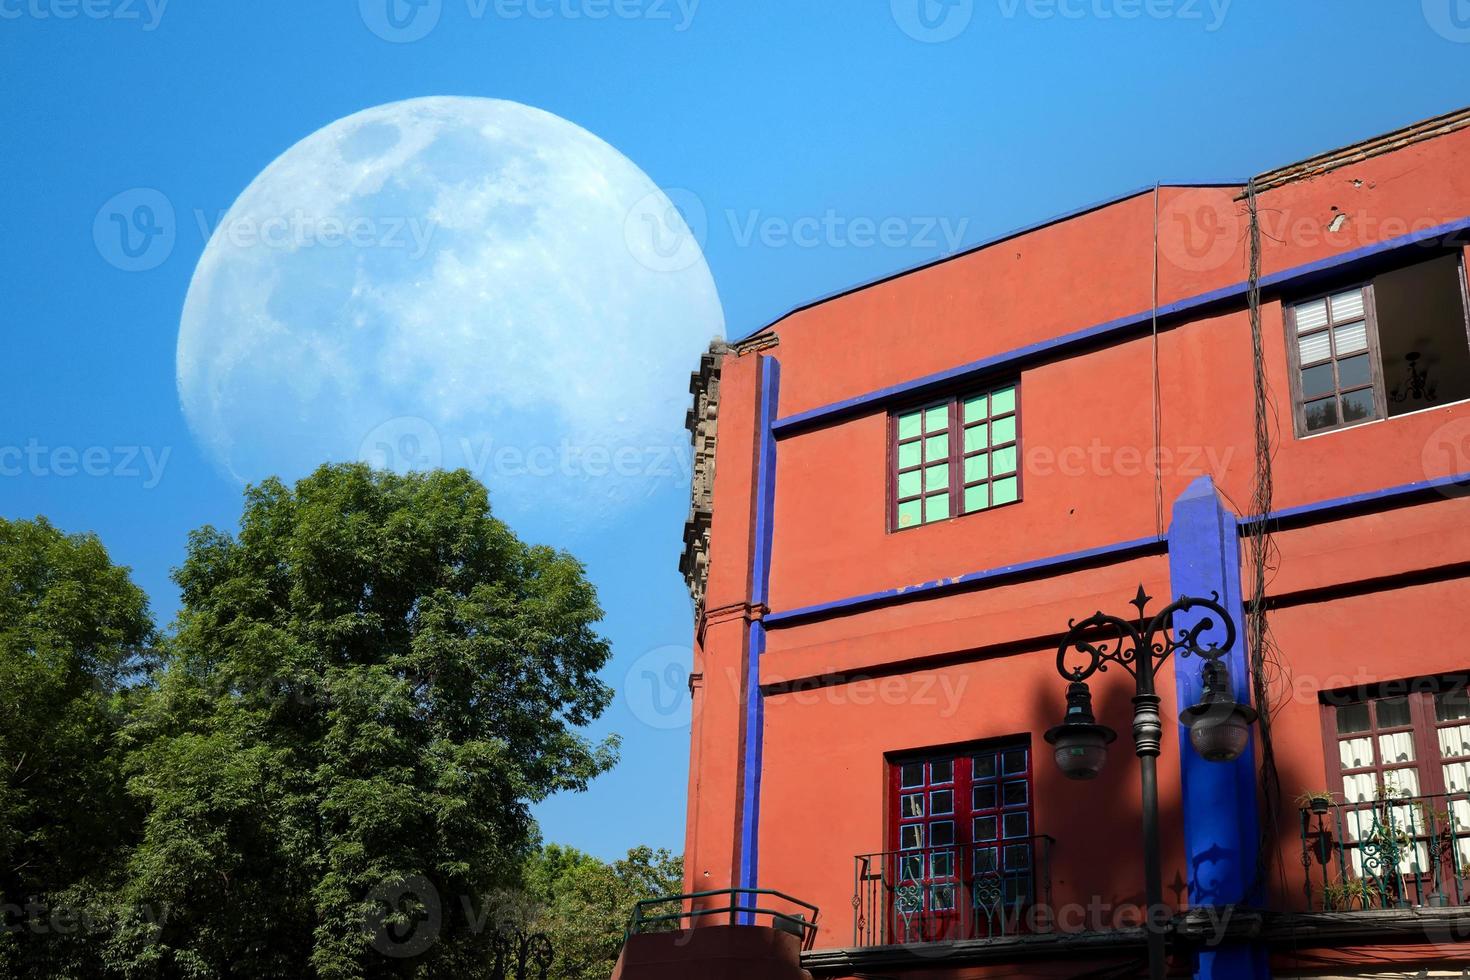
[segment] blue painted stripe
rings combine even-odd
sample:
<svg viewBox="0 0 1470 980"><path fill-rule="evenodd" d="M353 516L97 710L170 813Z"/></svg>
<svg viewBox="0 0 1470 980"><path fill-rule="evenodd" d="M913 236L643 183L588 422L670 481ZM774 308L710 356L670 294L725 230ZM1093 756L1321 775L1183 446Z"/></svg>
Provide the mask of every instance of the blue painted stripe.
<svg viewBox="0 0 1470 980"><path fill-rule="evenodd" d="M741 843L738 887L752 889L759 888L759 830L763 745L764 701L760 686L760 659L765 649L765 627L758 621L751 625L748 643L745 684L745 739L742 763L742 788L740 838ZM750 588L752 606L761 607L767 603L773 538L776 447L772 426L778 410L780 363L774 357L762 357L759 362L754 531ZM754 914L743 911L739 917L741 924L754 924Z"/></svg>
<svg viewBox="0 0 1470 980"><path fill-rule="evenodd" d="M1270 522L1281 523L1309 522L1314 518L1321 518L1361 509L1367 509L1407 502L1416 497L1440 494L1455 488L1470 489L1470 472L1415 482L1307 504L1271 512L1267 518ZM1263 518L1257 515L1241 519L1240 526L1242 535L1261 523Z"/></svg>
<svg viewBox="0 0 1470 980"><path fill-rule="evenodd" d="M846 613L907 600L932 598L1039 573L1063 574L1077 567L1104 560L1120 561L1150 554L1163 554L1167 543L1153 536L1019 563L917 584L868 593L764 615L766 628L780 628L816 618ZM1338 516L1355 510L1392 505L1458 488L1470 490L1470 472L1466 472L1308 504L1273 512L1269 519L1278 523L1307 522ZM1239 521L1240 533L1244 534L1261 521L1260 517L1248 517Z"/></svg>
<svg viewBox="0 0 1470 980"><path fill-rule="evenodd" d="M1052 557L1008 565L905 587L885 590L766 615L764 621L768 628L787 626L801 621L900 601L931 598L1040 572L1063 573L1075 567L1106 559L1117 561L1149 554L1163 553L1166 544L1161 540L1151 536L1138 539Z"/></svg>
<svg viewBox="0 0 1470 980"><path fill-rule="evenodd" d="M982 250L1015 238L1155 191L1155 188L1193 188L1244 187L1248 180L1222 180L1198 182L1176 182L1166 181L1137 188L1049 217L1037 222L1012 229L980 242L966 246L954 253L907 267L824 294L793 307L765 325L752 331L733 343L738 345L774 327L784 320L799 313L831 301L944 263Z"/></svg>
<svg viewBox="0 0 1470 980"><path fill-rule="evenodd" d="M879 408L891 402L922 396L925 392L978 376L1016 369L1037 361L1057 358L1075 349L1123 337L1150 324L1155 314L1153 308L902 383L892 385L777 420L774 427L778 438ZM1336 272L1388 253L1470 230L1470 217L1262 277L1262 289L1310 281L1314 277ZM1169 320L1185 313L1246 296L1250 284L1244 281L1158 307L1157 316Z"/></svg>

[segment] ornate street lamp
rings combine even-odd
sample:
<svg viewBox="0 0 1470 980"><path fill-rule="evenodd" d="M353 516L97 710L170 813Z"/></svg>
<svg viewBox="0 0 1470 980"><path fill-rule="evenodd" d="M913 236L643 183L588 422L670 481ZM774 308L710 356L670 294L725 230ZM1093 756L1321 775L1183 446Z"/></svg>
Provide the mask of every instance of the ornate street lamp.
<svg viewBox="0 0 1470 980"><path fill-rule="evenodd" d="M1104 764L1108 745L1117 737L1113 730L1095 722L1087 679L1097 672L1106 672L1110 664L1121 666L1135 678L1133 735L1141 772L1143 837L1148 910L1146 918L1150 973L1153 980L1163 980L1165 973L1164 932L1155 918L1162 906L1156 760L1163 731L1154 679L1159 668L1177 649L1181 657L1198 656L1203 660L1201 702L1182 711L1179 719L1190 728L1190 739L1197 752L1209 762L1230 762L1241 756L1257 714L1250 706L1234 702L1225 656L1234 644L1237 628L1216 594L1210 599L1184 596L1148 620L1144 612L1151 599L1140 586L1132 605L1139 611L1136 622L1098 612L1080 622L1072 621L1058 651L1057 670L1069 682L1066 713L1061 724L1045 732L1045 740L1054 746L1057 765L1066 777L1082 780L1095 778ZM1195 610L1209 612L1188 629L1174 627L1174 615ZM1207 643L1204 638L1218 626L1224 633L1224 643ZM1074 652L1085 657L1080 666L1068 667L1069 655Z"/></svg>

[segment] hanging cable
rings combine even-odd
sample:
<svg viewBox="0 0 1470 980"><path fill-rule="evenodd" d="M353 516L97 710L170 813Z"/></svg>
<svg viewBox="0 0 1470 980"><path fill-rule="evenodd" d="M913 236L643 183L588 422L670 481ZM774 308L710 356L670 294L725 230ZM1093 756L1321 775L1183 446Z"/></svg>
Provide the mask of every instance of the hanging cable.
<svg viewBox="0 0 1470 980"><path fill-rule="evenodd" d="M1262 837L1259 848L1256 889L1263 887L1270 872L1277 844L1281 797L1280 778L1275 759L1271 728L1273 715L1270 679L1280 668L1266 613L1267 583L1277 564L1271 519L1274 498L1273 467L1276 417L1274 401L1266 380L1261 304L1262 247L1256 181L1252 178L1245 190L1249 219L1249 267L1248 300L1252 350L1254 409L1254 444L1255 468L1250 509L1255 518L1248 527L1247 555L1250 577L1247 607L1247 633L1253 695L1259 713L1258 732L1261 749L1260 789L1263 803Z"/></svg>
<svg viewBox="0 0 1470 980"><path fill-rule="evenodd" d="M1153 197L1152 315L1152 371L1153 427L1156 522L1156 534L1161 541L1164 537L1164 502L1161 457L1161 400L1158 317L1159 301L1159 284L1160 184L1156 182Z"/></svg>

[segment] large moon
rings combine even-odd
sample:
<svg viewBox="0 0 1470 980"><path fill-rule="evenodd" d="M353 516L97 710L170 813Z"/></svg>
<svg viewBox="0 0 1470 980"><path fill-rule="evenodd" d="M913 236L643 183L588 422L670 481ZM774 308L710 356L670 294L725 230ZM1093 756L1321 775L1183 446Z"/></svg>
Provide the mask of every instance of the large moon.
<svg viewBox="0 0 1470 980"><path fill-rule="evenodd" d="M243 483L274 474L293 479L325 461L358 459L397 469L467 467L490 486L495 507L513 512L556 507L575 531L669 485L687 483L687 382L703 346L725 328L719 297L698 242L698 201L689 198L682 213L642 170L606 142L556 115L508 101L443 96L374 107L326 126L282 154L253 181L215 228L190 284L178 340L176 381L192 432L225 472Z"/></svg>

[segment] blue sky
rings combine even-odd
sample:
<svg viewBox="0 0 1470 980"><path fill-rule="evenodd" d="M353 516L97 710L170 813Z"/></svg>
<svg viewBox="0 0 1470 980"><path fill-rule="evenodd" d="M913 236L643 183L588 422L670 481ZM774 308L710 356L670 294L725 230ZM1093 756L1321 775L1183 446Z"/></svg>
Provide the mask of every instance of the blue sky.
<svg viewBox="0 0 1470 980"><path fill-rule="evenodd" d="M234 527L241 494L190 436L175 388L175 353L183 299L206 240L194 215L217 215L282 151L332 121L374 105L431 94L512 99L562 116L609 142L695 213L731 335L744 335L797 303L1150 181L1237 178L1470 102L1470 1L1454 0L948 0L429 0L422 10L400 5L397 28L380 1L193 3L134 0L0 0L0 157L6 194L0 250L6 381L0 393L0 450L37 447L39 464L1 455L0 515L46 515L67 530L95 530L150 594L164 622L178 607L168 570L182 560L186 531L206 523ZM690 608L676 566L686 499L677 488L652 495L573 544L601 591L617 656L605 675L617 687L664 684L689 646ZM637 843L682 846L688 729L668 726L636 689L596 727L625 736L624 763L586 794L552 799L539 809L546 836L611 858ZM173 249L155 268L127 272L94 245L94 225L109 200L140 188L156 191L176 208ZM516 523L524 536L563 545L554 523L529 517Z"/></svg>

